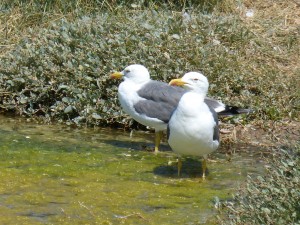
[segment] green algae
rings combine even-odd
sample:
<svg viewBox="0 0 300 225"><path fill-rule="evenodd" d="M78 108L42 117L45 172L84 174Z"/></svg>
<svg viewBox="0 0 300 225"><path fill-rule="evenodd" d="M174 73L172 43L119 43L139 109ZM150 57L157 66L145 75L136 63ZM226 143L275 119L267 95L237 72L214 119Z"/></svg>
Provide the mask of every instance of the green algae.
<svg viewBox="0 0 300 225"><path fill-rule="evenodd" d="M151 134L135 133L134 138L130 138L128 133L122 131L106 129L72 129L68 127L57 125L39 125L6 118L0 117L1 126L0 131L0 224L147 224L214 224L214 215L218 214L214 206L214 199L226 200L230 199L235 188L244 181L248 172L259 173L262 165L244 156L236 155L232 162L228 162L221 153L212 156L214 161L209 162L209 174L206 180L201 179L201 160L190 158L183 161L183 173L180 179L177 175L176 165L168 165L168 160L175 160L176 156L164 145L165 150L157 155L144 150L144 145L151 145Z"/></svg>

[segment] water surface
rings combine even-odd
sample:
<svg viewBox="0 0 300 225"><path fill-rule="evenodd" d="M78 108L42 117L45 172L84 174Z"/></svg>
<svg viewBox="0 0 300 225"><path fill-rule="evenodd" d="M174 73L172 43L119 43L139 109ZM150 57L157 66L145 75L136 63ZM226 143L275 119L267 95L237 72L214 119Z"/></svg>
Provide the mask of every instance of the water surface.
<svg viewBox="0 0 300 225"><path fill-rule="evenodd" d="M249 153L241 154L234 154L229 162L227 155L220 153L213 154L208 162L209 174L205 182L201 178L201 160L196 158L188 158L183 161L183 173L181 177L177 177L177 165L168 165L168 161L176 161L176 157L165 143L162 152L156 155L147 150L152 147L153 134L141 132L134 132L131 139L129 132L109 129L77 129L60 125L41 125L21 120L0 116L0 220L0 224L148 224L214 224L215 216L219 211L214 207L219 201L231 199L235 189L243 182L248 174L257 174L262 172L262 164L260 159Z"/></svg>

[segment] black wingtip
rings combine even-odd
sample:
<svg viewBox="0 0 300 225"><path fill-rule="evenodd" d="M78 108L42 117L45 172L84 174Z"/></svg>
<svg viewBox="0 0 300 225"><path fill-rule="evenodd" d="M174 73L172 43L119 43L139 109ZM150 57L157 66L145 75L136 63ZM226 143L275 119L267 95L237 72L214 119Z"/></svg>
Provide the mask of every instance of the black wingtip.
<svg viewBox="0 0 300 225"><path fill-rule="evenodd" d="M241 108L234 106L227 106L226 105L225 110L224 110L218 113L218 115L223 116L229 116L243 114L249 114L254 112L254 110L250 109Z"/></svg>

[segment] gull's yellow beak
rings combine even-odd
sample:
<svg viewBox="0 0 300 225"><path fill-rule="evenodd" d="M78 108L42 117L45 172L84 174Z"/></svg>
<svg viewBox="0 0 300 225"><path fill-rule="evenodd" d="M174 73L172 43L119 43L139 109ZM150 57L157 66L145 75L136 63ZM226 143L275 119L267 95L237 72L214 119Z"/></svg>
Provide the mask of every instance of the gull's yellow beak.
<svg viewBox="0 0 300 225"><path fill-rule="evenodd" d="M120 72L115 72L109 76L111 77L109 78L114 79L121 79L123 76L124 75Z"/></svg>
<svg viewBox="0 0 300 225"><path fill-rule="evenodd" d="M185 82L181 79L172 79L169 83L169 85L174 86L182 86L187 83Z"/></svg>

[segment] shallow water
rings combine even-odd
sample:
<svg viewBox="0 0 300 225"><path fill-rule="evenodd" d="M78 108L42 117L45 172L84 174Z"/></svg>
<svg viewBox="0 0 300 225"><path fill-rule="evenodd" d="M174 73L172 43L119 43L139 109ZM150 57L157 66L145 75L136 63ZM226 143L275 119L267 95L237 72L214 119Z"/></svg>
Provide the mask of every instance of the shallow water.
<svg viewBox="0 0 300 225"><path fill-rule="evenodd" d="M233 192L245 179L248 174L259 174L264 170L260 159L248 154L234 154L229 162L226 155L219 153L213 154L208 163L209 173L206 180L201 180L201 159L191 158L183 160L183 173L181 177L177 177L177 165L168 165L168 161L175 161L176 157L167 145L163 145L163 151L157 155L146 150L152 146L153 135L142 132L134 132L131 139L128 132L109 129L75 129L70 127L58 125L40 125L15 119L0 116L0 224L172 224L214 224L215 216L219 211L213 206L219 201L231 199Z"/></svg>

